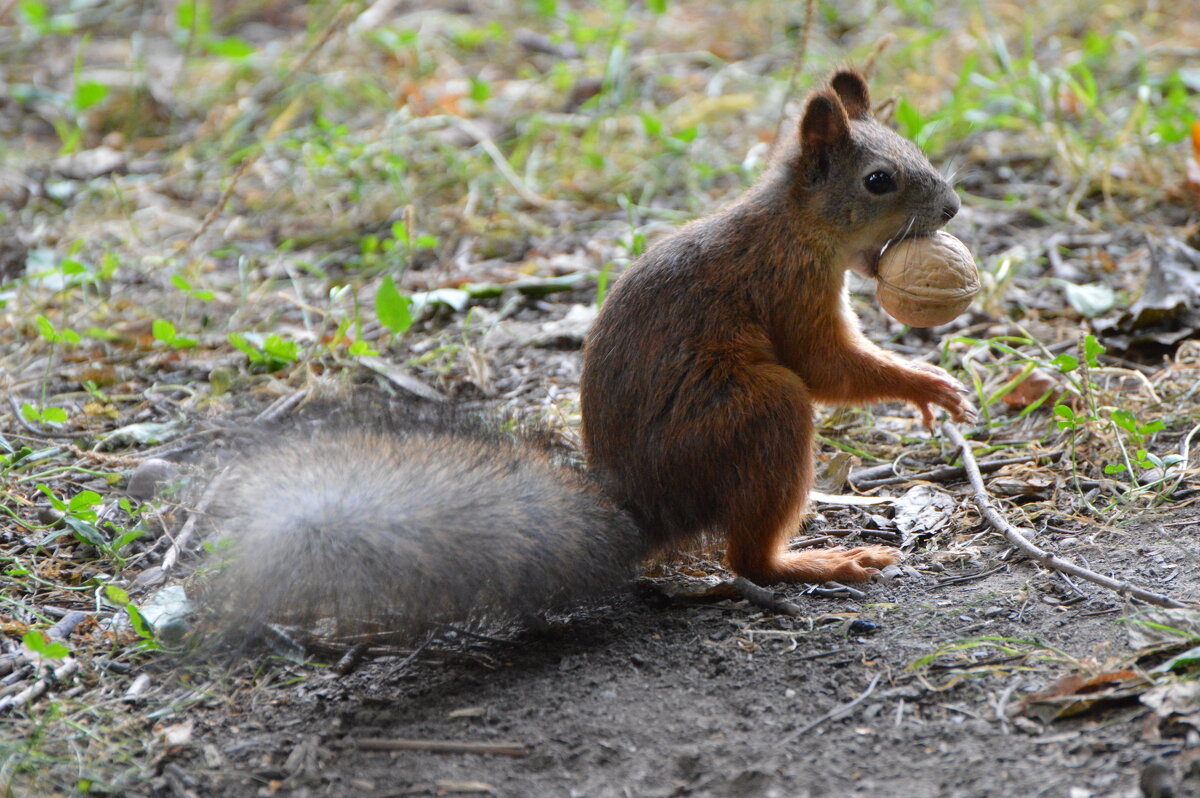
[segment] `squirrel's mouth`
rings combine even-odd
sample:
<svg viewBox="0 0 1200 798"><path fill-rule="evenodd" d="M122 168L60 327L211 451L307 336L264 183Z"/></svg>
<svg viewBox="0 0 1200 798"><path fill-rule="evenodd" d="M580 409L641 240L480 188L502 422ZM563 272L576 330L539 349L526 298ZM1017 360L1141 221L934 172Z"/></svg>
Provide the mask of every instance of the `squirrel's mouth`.
<svg viewBox="0 0 1200 798"><path fill-rule="evenodd" d="M853 254L848 263L848 268L869 279L876 279L878 274L878 266L883 253L887 246L877 250L866 250Z"/></svg>

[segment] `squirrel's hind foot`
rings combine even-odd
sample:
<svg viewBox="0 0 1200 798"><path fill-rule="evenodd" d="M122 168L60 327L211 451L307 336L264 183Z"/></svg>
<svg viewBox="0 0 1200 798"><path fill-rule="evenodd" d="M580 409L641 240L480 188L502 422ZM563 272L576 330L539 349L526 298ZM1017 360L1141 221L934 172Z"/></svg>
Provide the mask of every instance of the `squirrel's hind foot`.
<svg viewBox="0 0 1200 798"><path fill-rule="evenodd" d="M731 561L732 569L759 585L783 581L818 583L829 581L856 583L866 582L879 569L900 561L897 550L881 546L865 546L852 549L822 549L799 552L780 552L769 560L750 563Z"/></svg>

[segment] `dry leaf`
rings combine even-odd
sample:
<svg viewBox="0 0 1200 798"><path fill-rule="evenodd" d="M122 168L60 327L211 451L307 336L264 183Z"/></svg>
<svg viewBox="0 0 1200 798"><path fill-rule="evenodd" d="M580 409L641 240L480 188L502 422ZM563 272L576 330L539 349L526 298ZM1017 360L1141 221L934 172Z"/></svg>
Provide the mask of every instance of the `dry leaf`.
<svg viewBox="0 0 1200 798"><path fill-rule="evenodd" d="M1052 406L1062 392L1057 390L1058 380L1048 372L1041 369L1034 369L1029 374L1019 385L1003 397L1003 402L1010 407L1021 409L1027 407L1040 399L1048 392L1053 392L1045 403Z"/></svg>

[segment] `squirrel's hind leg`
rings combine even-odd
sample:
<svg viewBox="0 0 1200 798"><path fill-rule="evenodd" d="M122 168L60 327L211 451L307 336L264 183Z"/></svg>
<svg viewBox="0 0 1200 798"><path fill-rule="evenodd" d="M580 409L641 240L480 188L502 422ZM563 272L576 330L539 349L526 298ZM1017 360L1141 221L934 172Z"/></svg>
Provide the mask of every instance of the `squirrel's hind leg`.
<svg viewBox="0 0 1200 798"><path fill-rule="evenodd" d="M741 459L735 495L729 497L723 528L727 542L727 560L735 572L759 584L787 581L818 583L827 581L864 582L878 569L899 561L895 550L877 545L850 549L827 549L787 552L787 541L799 529L807 510L809 492L814 482L812 405L805 385L793 373L770 367L758 368L757 409L768 417L775 410L776 427L745 424L745 429L767 434L756 441L753 434L745 436L746 448L758 456Z"/></svg>

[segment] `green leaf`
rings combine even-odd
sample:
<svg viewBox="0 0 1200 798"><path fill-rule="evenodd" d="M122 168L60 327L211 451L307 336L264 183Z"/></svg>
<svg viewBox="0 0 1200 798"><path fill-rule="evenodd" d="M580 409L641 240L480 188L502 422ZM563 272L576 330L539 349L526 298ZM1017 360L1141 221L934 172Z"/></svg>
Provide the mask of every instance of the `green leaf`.
<svg viewBox="0 0 1200 798"><path fill-rule="evenodd" d="M70 655L70 649L60 642L52 640L41 631L31 631L22 636L22 642L28 650L42 657L57 660L62 660Z"/></svg>
<svg viewBox="0 0 1200 798"><path fill-rule="evenodd" d="M145 620L140 611L131 603L126 603L123 607L130 621L132 627L139 636L145 640L154 640L154 635L153 630Z"/></svg>
<svg viewBox="0 0 1200 798"><path fill-rule="evenodd" d="M116 606L123 607L130 605L130 598L127 592L116 586L109 584L104 587L105 596L107 600Z"/></svg>
<svg viewBox="0 0 1200 798"><path fill-rule="evenodd" d="M1079 366L1079 362L1077 358L1067 354L1062 354L1052 360L1051 364L1060 370L1063 374L1076 370Z"/></svg>
<svg viewBox="0 0 1200 798"><path fill-rule="evenodd" d="M41 413L41 417L44 422L54 424L64 424L68 419L68 414L64 409L52 407L46 409Z"/></svg>
<svg viewBox="0 0 1200 798"><path fill-rule="evenodd" d="M74 534L76 538L85 543L100 548L104 547L108 542L102 533L92 524L75 517L68 516L63 519L63 524L69 528Z"/></svg>
<svg viewBox="0 0 1200 798"><path fill-rule="evenodd" d="M614 262L610 261L604 265L599 274L597 281L597 291L596 304L597 308L601 308L607 292L607 288Z"/></svg>
<svg viewBox="0 0 1200 798"><path fill-rule="evenodd" d="M1157 420L1147 424L1138 426L1138 433L1144 436L1150 435L1154 433L1162 431L1166 428L1165 423L1161 420Z"/></svg>
<svg viewBox="0 0 1200 798"><path fill-rule="evenodd" d="M147 531L143 529L135 529L131 530L127 530L114 540L110 547L112 551L117 552L132 542L143 536Z"/></svg>
<svg viewBox="0 0 1200 798"><path fill-rule="evenodd" d="M1104 346L1098 341L1094 335L1089 334L1084 337L1084 350L1087 364L1090 368L1098 367L1098 355L1103 354L1106 350Z"/></svg>
<svg viewBox="0 0 1200 798"><path fill-rule="evenodd" d="M75 89L73 103L76 110L82 112L97 105L103 101L108 93L108 87L103 84L92 81L81 81L76 84Z"/></svg>
<svg viewBox="0 0 1200 798"><path fill-rule="evenodd" d="M171 323L162 319L155 319L152 324L152 334L155 339L163 343L170 344L175 340L177 333L175 326Z"/></svg>
<svg viewBox="0 0 1200 798"><path fill-rule="evenodd" d="M68 510L73 513L93 507L103 502L102 496L92 491L81 491L72 498L68 504Z"/></svg>
<svg viewBox="0 0 1200 798"><path fill-rule="evenodd" d="M1112 413L1112 420L1119 428L1131 434L1137 434L1137 424L1135 418L1128 410L1118 409Z"/></svg>
<svg viewBox="0 0 1200 798"><path fill-rule="evenodd" d="M44 315L38 315L35 319L35 323L42 337L49 342L57 342L58 338L57 334L51 322Z"/></svg>
<svg viewBox="0 0 1200 798"><path fill-rule="evenodd" d="M413 320L411 311L412 299L401 294L396 287L392 276L387 276L381 282L375 298L375 306L377 318L382 325L394 334L401 334L411 327Z"/></svg>
<svg viewBox="0 0 1200 798"><path fill-rule="evenodd" d="M212 55L234 60L244 59L255 53L254 48L248 43L236 37L228 37L223 39L213 39L206 43L205 49Z"/></svg>
<svg viewBox="0 0 1200 798"><path fill-rule="evenodd" d="M111 279L114 275L120 265L120 261L117 255L111 252L107 252L102 258L100 268L97 274L97 279L104 281Z"/></svg>
<svg viewBox="0 0 1200 798"><path fill-rule="evenodd" d="M278 335L271 334L263 342L262 349L264 353L275 359L285 363L294 361L299 356L300 348L299 343L284 339Z"/></svg>
<svg viewBox="0 0 1200 798"><path fill-rule="evenodd" d="M247 341L243 335L233 332L226 337L229 343L237 349L247 355L252 363L259 363L264 359L262 353L257 350Z"/></svg>
<svg viewBox="0 0 1200 798"><path fill-rule="evenodd" d="M660 119L647 113L640 114L644 131L647 137L653 140L661 139L663 135L663 124Z"/></svg>
<svg viewBox="0 0 1200 798"><path fill-rule="evenodd" d="M677 131L672 134L672 138L684 143L689 143L695 140L698 134L698 126L694 125Z"/></svg>
<svg viewBox="0 0 1200 798"><path fill-rule="evenodd" d="M895 120L900 124L903 134L908 138L915 138L926 124L918 110L904 98L900 98L896 106Z"/></svg>
<svg viewBox="0 0 1200 798"><path fill-rule="evenodd" d="M1125 472L1127 470L1125 464L1109 464L1104 467L1104 473L1110 475L1120 474Z"/></svg>
<svg viewBox="0 0 1200 798"><path fill-rule="evenodd" d="M662 15L666 11L668 4L668 0L647 0L646 5L651 12L657 15Z"/></svg>
<svg viewBox="0 0 1200 798"><path fill-rule="evenodd" d="M40 35L45 35L51 32L51 28L49 20L49 13L45 3L35 0L21 0L18 8L21 22L31 28Z"/></svg>
<svg viewBox="0 0 1200 798"><path fill-rule="evenodd" d="M491 90L489 84L476 76L471 76L470 81L470 87L468 95L471 100L478 102L483 102L489 99L491 95Z"/></svg>

